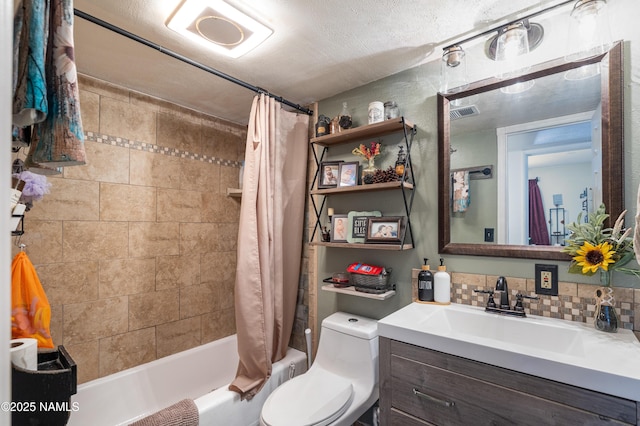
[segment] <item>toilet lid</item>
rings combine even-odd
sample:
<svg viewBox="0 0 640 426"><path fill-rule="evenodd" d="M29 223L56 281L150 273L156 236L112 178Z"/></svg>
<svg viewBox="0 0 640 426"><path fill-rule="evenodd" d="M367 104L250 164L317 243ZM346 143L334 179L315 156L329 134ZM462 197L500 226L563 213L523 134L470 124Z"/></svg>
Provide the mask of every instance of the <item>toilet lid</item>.
<svg viewBox="0 0 640 426"><path fill-rule="evenodd" d="M321 426L329 424L338 418L347 410L353 399L353 387L350 381L344 378L327 371L318 369L310 371L287 382L275 389L268 398L263 407L261 417L264 424L271 426Z"/></svg>

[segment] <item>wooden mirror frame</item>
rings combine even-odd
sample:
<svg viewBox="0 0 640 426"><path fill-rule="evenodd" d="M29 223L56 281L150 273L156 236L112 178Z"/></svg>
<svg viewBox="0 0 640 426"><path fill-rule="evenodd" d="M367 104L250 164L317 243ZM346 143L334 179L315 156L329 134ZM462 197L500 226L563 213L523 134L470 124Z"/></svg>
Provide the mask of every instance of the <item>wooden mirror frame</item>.
<svg viewBox="0 0 640 426"><path fill-rule="evenodd" d="M439 253L465 255L554 260L570 260L570 255L561 252L561 247L549 246L494 244L451 243L451 212L450 195L451 191L450 164L450 128L449 103L454 100L501 88L516 83L563 72L589 64L601 62L602 143L602 199L609 213L616 216L624 209L623 106L624 75L623 66L623 42L618 40L607 53L580 61L568 63L562 58L537 65L526 75L504 80L492 78L473 83L464 91L445 95L438 93L437 98L438 122L438 168L439 172L438 209L438 245Z"/></svg>

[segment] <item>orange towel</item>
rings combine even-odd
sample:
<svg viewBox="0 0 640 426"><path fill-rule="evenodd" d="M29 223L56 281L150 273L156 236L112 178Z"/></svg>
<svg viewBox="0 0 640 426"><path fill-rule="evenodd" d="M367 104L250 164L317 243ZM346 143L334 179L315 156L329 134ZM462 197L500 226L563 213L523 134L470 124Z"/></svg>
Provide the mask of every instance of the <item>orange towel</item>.
<svg viewBox="0 0 640 426"><path fill-rule="evenodd" d="M39 348L54 348L50 333L51 308L34 267L25 252L20 252L14 259L12 263L12 314L11 318L12 338L37 338Z"/></svg>

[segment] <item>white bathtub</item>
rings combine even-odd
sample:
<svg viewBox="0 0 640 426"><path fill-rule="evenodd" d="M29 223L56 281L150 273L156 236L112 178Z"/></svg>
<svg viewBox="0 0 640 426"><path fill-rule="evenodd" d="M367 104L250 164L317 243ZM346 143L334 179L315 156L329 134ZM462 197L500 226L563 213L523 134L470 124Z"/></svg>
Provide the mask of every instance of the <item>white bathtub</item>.
<svg viewBox="0 0 640 426"><path fill-rule="evenodd" d="M78 409L70 415L69 426L105 426L126 425L186 398L194 399L200 414L200 425L257 425L263 403L273 390L288 379L291 364L295 365L295 376L306 371L306 356L303 352L290 348L285 358L273 366L272 376L262 390L250 401L241 401L238 394L228 390L228 385L234 378L238 363L235 334L219 340L80 385L76 394L72 398L72 408Z"/></svg>

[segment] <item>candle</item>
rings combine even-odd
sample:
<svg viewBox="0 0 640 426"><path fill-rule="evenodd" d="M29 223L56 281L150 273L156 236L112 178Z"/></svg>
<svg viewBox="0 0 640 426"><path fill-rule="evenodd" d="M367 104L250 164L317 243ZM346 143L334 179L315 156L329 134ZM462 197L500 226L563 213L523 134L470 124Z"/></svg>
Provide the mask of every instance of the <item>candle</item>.
<svg viewBox="0 0 640 426"><path fill-rule="evenodd" d="M333 216L334 214L334 208L328 208L328 216Z"/></svg>

